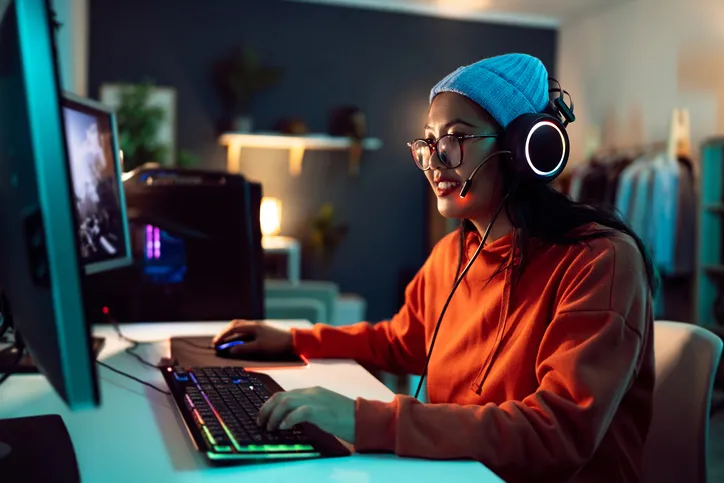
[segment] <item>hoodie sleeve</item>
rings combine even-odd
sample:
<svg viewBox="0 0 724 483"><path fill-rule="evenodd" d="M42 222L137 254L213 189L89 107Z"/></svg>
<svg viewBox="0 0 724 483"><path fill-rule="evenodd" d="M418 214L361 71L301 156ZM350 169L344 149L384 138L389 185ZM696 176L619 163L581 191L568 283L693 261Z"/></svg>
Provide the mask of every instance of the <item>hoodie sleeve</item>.
<svg viewBox="0 0 724 483"><path fill-rule="evenodd" d="M429 259L405 289L405 302L397 314L389 320L372 324L364 322L342 327L334 327L323 324L316 324L312 329L292 329L294 351L308 358L340 358L353 359L364 365L372 366L391 373L420 373L424 364L425 352L425 341L423 317L425 276L430 263Z"/></svg>
<svg viewBox="0 0 724 483"><path fill-rule="evenodd" d="M597 240L598 251L583 250L567 269L558 292L557 308L537 351L536 374L539 384L535 392L520 400L510 400L498 405L464 406L452 404L423 404L411 397L399 395L391 404L361 399L356 400L356 450L361 451L392 451L400 455L436 459L468 458L478 460L497 473L508 477L540 480L552 477L564 480L587 462L596 450L641 364L643 339L648 333L650 310L643 268L638 251L625 242L615 246L608 240Z"/></svg>

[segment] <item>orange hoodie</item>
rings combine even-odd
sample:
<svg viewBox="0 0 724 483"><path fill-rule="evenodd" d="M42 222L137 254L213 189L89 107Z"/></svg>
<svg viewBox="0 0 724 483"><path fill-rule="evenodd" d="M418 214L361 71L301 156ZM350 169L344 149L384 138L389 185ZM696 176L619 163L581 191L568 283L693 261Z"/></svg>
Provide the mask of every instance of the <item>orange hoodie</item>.
<svg viewBox="0 0 724 483"><path fill-rule="evenodd" d="M651 418L654 377L652 334L653 310L642 258L632 238L622 234L570 246L535 244L521 277L513 284L509 269L491 278L501 263L510 259L514 232L489 244L478 257L452 299L441 326L429 366L428 385L429 405L400 394L390 403L361 399L356 400L356 450L361 451L392 451L402 456L438 459L476 459L508 481L641 482L643 448ZM310 358L331 357L351 358L389 372L421 374L433 332L442 307L453 284L459 249L458 231L440 241L407 289L405 305L390 321L335 328L319 324L311 329L293 331L295 350ZM471 256L480 240L478 233L468 233L465 245L466 258ZM601 229L595 224L583 229Z"/></svg>

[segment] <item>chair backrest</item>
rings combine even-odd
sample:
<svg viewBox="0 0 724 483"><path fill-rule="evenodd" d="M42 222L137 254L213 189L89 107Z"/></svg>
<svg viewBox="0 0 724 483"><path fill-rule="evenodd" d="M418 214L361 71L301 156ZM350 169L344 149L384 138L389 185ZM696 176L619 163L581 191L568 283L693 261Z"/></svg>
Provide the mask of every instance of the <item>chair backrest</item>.
<svg viewBox="0 0 724 483"><path fill-rule="evenodd" d="M310 320L314 323L317 322L332 323L331 317L336 313L336 304L339 293L339 288L335 283L326 281L314 281L304 280L297 283L293 283L281 280L265 280L264 285L264 292L265 300L274 299L284 299L288 300L297 299L310 299L317 300L323 304L325 308L323 320Z"/></svg>
<svg viewBox="0 0 724 483"><path fill-rule="evenodd" d="M722 340L708 330L692 324L657 320L654 324L654 342L656 378L654 400L653 417L645 449L644 460L644 478L647 483L685 482L690 483L707 483L707 453L709 433L709 416L714 379L722 351Z"/></svg>
<svg viewBox="0 0 724 483"><path fill-rule="evenodd" d="M300 320L306 320L312 323L322 322L328 320L328 316L326 312L326 308L324 304L318 300L313 299L297 298L288 299L278 298L265 298L265 315L267 319Z"/></svg>

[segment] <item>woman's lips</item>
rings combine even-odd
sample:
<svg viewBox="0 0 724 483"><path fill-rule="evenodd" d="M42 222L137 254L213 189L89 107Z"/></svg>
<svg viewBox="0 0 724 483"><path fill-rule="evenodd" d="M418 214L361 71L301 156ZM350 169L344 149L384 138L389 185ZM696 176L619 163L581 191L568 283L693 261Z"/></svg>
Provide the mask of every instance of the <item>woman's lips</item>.
<svg viewBox="0 0 724 483"><path fill-rule="evenodd" d="M453 180L440 180L435 182L435 193L439 198L446 197L452 194L460 189L461 183L457 181Z"/></svg>

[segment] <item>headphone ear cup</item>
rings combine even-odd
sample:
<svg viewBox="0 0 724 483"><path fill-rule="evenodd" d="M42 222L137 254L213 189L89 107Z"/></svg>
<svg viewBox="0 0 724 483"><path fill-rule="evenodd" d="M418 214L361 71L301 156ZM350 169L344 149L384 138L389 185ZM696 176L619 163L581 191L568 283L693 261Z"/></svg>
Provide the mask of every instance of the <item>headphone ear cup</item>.
<svg viewBox="0 0 724 483"><path fill-rule="evenodd" d="M525 114L518 117L509 124L505 132L505 141L506 149L510 151L514 170L526 180L537 180L547 183L555 179L565 169L570 153L569 139L565 128L559 119L546 113L538 113L536 114Z"/></svg>

